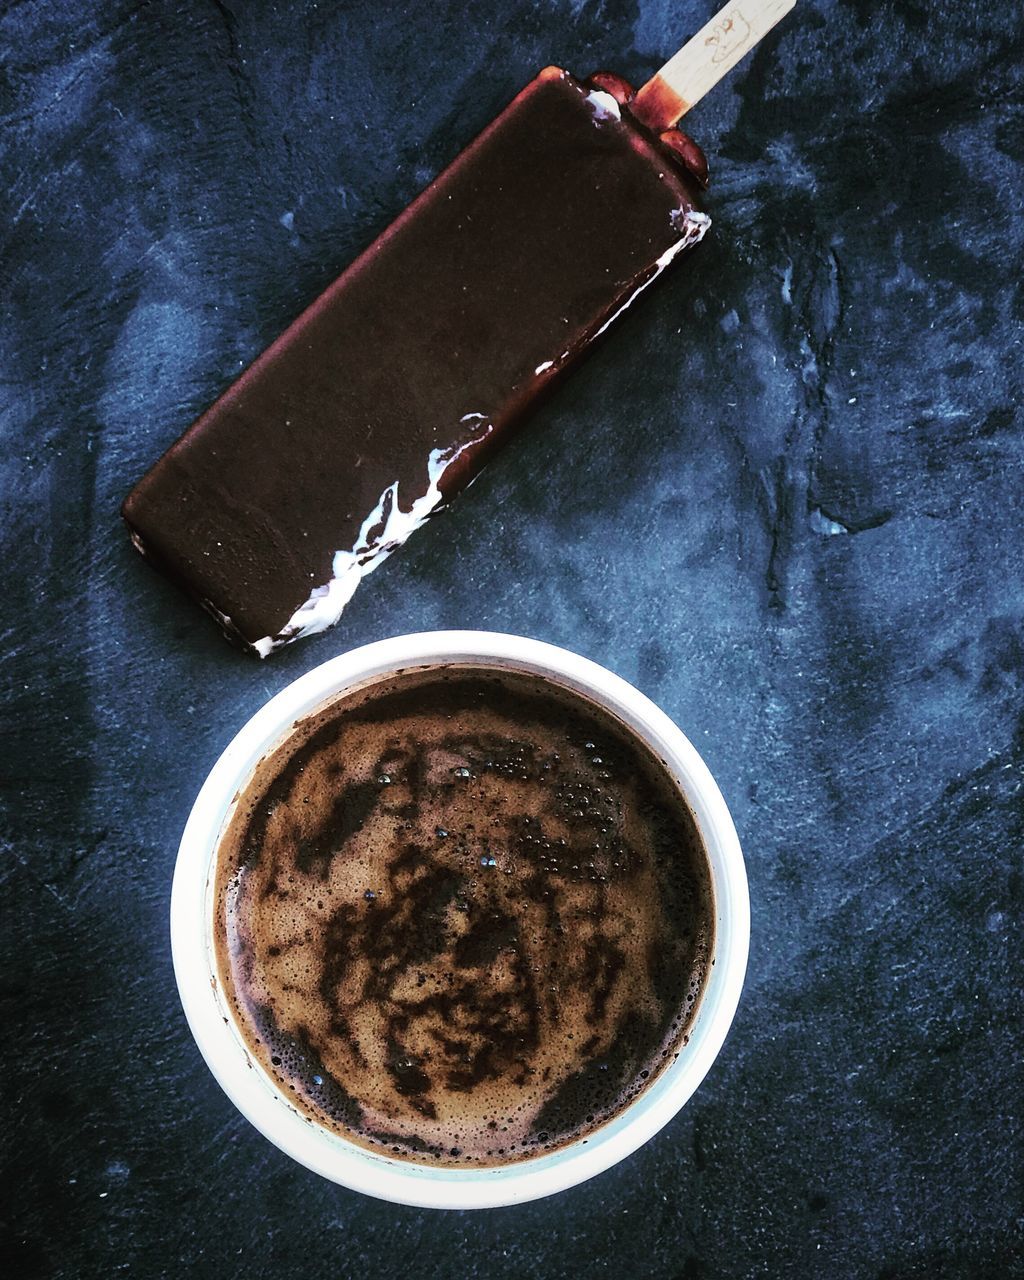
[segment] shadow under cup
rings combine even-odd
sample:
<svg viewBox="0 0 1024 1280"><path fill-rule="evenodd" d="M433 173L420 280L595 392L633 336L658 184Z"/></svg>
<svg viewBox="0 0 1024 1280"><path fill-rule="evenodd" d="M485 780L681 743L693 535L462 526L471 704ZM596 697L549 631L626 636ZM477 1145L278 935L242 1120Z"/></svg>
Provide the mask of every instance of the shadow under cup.
<svg viewBox="0 0 1024 1280"><path fill-rule="evenodd" d="M673 1117L700 1082L720 1048L736 1008L744 974L749 936L749 907L743 862L735 830L720 792L693 746L663 712L625 681L584 658L540 642L485 632L440 632L401 637L372 644L329 661L287 687L260 710L229 744L200 791L183 834L175 873L171 909L172 948L179 990L194 1038L216 1078L241 1111L266 1137L308 1168L340 1184L394 1202L442 1208L488 1207L531 1200L582 1182L627 1156ZM508 1164L465 1167L421 1164L375 1151L316 1124L294 1106L248 1052L217 973L213 939L215 854L235 804L258 764L288 736L294 725L343 695L397 673L441 666L515 672L560 686L606 712L645 744L679 787L702 838L712 883L715 940L703 993L678 1053L623 1110L584 1136L550 1152Z"/></svg>

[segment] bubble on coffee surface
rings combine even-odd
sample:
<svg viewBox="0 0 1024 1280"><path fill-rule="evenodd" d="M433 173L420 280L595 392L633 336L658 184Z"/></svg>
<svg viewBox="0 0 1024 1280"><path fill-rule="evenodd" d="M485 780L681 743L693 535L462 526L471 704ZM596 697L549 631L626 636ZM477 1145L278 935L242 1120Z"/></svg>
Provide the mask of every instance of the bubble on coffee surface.
<svg viewBox="0 0 1024 1280"><path fill-rule="evenodd" d="M248 1047L308 1117L385 1154L450 1165L504 1163L552 1150L599 1127L649 1084L677 1051L703 986L711 941L712 905L705 856L690 813L651 754L605 712L526 676L451 669L403 676L341 701L310 719L256 769L217 851L217 942L220 973Z"/></svg>

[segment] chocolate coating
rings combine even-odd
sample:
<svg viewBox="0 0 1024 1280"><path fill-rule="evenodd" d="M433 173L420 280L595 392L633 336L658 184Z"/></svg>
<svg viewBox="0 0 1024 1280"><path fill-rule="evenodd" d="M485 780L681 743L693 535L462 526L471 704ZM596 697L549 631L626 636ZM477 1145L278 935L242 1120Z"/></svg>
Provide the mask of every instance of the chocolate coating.
<svg viewBox="0 0 1024 1280"><path fill-rule="evenodd" d="M709 180L709 169L706 155L696 142L686 133L674 128L662 132L659 136L659 141L674 152L683 165L702 188L706 188Z"/></svg>
<svg viewBox="0 0 1024 1280"><path fill-rule="evenodd" d="M629 103L635 95L633 87L626 79L616 73L602 70L594 73L587 78L587 84L605 91L611 94L621 106Z"/></svg>
<svg viewBox="0 0 1024 1280"><path fill-rule="evenodd" d="M466 485L527 411L643 286L667 264L666 253L698 240L706 222L687 221L699 208L699 189L683 166L625 113L559 68L547 68L496 119L193 425L135 487L122 508L138 550L202 602L234 639L264 655L277 645L335 622L361 577Z"/></svg>
<svg viewBox="0 0 1024 1280"><path fill-rule="evenodd" d="M712 899L703 847L688 808L653 757L605 712L526 677L454 669L404 676L319 713L262 763L240 801L217 854L216 931L220 976L250 1050L310 1117L367 1146L431 1163L503 1163L554 1148L594 1129L626 1104L678 1052L704 980L712 936Z"/></svg>

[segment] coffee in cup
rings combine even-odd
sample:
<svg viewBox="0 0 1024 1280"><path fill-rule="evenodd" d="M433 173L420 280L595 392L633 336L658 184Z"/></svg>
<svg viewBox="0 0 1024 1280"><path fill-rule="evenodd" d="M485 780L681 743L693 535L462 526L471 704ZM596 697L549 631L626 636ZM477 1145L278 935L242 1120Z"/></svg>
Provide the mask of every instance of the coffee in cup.
<svg viewBox="0 0 1024 1280"><path fill-rule="evenodd" d="M625 1109L682 1051L704 987L714 940L714 905L706 850L685 797L651 748L609 711L554 681L527 672L454 663L390 673L342 695L300 721L258 765L241 792L217 845L214 887L214 942L219 977L247 1050L306 1119L374 1152L427 1165L477 1167L516 1163L582 1141Z"/></svg>

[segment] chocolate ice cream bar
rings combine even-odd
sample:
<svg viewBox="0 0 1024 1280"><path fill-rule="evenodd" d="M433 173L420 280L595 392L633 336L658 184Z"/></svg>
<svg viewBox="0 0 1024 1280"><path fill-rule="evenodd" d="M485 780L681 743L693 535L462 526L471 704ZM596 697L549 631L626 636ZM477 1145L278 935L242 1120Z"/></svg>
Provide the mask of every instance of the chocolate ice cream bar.
<svg viewBox="0 0 1024 1280"><path fill-rule="evenodd" d="M632 91L619 77L603 74L584 82L551 66L539 74L492 123L166 453L129 495L122 509L137 549L199 600L234 639L260 655L335 624L362 579L470 481L542 394L672 261L702 238L710 223L698 200L708 172L703 156L692 140L672 129L681 99L647 95L642 122L631 113Z"/></svg>
<svg viewBox="0 0 1024 1280"><path fill-rule="evenodd" d="M490 126L197 421L131 492L122 509L138 549L195 595L232 635L260 654L335 623L361 580L473 477L535 399L677 255L701 239L710 221L698 205L698 183L675 152L635 125L612 93L549 67L524 89Z"/></svg>

